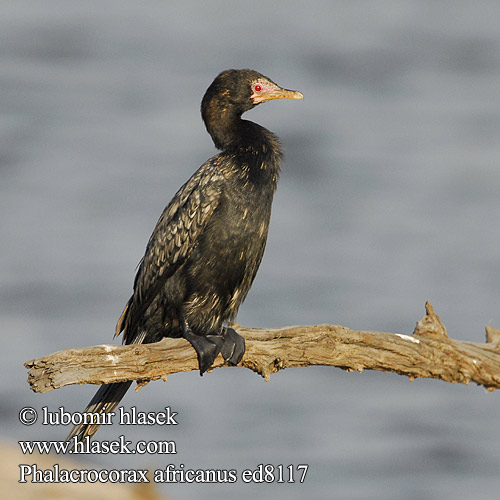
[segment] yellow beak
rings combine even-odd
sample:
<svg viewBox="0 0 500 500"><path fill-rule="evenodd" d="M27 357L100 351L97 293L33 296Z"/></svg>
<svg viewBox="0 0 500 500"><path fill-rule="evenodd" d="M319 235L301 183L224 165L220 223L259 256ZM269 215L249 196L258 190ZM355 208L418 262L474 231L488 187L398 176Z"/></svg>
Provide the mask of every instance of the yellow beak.
<svg viewBox="0 0 500 500"><path fill-rule="evenodd" d="M290 90L277 87L277 88L268 91L264 91L257 93L254 92L251 96L251 98L254 104L258 104L264 102L274 99L286 98L291 99L305 99L302 93L298 91Z"/></svg>

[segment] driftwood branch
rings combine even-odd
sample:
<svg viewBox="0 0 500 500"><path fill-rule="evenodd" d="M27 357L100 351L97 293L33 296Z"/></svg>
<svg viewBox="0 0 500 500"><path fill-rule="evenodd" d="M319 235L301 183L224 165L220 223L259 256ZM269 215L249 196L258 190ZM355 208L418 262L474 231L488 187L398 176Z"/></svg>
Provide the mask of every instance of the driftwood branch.
<svg viewBox="0 0 500 500"><path fill-rule="evenodd" d="M452 340L447 336L445 327L428 302L425 316L418 322L412 336L380 332L362 332L336 325L295 326L276 329L250 329L237 325L231 325L246 339L246 352L239 365L250 369L260 374L268 381L271 374L288 367L319 365L335 366L347 370L362 371L366 369L389 371L408 376L410 380L421 377L430 377L449 382L468 383L472 381L491 390L500 388L500 331L486 326L487 342L483 344ZM185 339L165 339L155 344L115 346L105 345L60 351L38 359L28 361L25 365L29 370L29 383L33 391L44 393L70 384L99 384L132 380L138 380L140 386L152 380L163 379L174 373L197 370L197 362L194 350ZM220 355L215 362L213 368L225 366Z"/></svg>

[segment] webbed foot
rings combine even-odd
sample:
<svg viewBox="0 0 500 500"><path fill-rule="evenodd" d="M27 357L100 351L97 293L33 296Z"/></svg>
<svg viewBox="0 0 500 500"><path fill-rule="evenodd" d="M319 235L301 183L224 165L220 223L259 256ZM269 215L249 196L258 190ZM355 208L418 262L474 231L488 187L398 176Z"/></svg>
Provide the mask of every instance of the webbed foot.
<svg viewBox="0 0 500 500"><path fill-rule="evenodd" d="M243 337L237 333L234 329L225 326L223 336L224 342L221 348L221 353L226 361L230 364L235 365L239 363L243 356L245 352L245 341Z"/></svg>
<svg viewBox="0 0 500 500"><path fill-rule="evenodd" d="M242 358L245 351L245 340L234 329L227 327L223 328L222 334L196 335L185 322L183 330L183 335L185 339L189 341L197 353L200 375L202 375L211 368L218 354L222 354L226 362L232 365L238 364Z"/></svg>
<svg viewBox="0 0 500 500"><path fill-rule="evenodd" d="M204 336L195 334L189 329L183 332L185 339L189 341L197 353L200 375L210 369L216 357L220 353L224 343L224 339L222 335L210 335Z"/></svg>

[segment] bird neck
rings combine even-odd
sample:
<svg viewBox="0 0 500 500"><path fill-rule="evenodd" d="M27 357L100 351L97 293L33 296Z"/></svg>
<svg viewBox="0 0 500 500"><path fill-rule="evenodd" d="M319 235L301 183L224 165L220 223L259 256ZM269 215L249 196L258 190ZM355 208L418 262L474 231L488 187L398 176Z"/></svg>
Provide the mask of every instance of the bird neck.
<svg viewBox="0 0 500 500"><path fill-rule="evenodd" d="M203 118L208 132L217 148L223 150L231 149L237 146L241 140L243 131L241 129L242 120L240 116L231 112L226 108L222 108L216 113L204 114Z"/></svg>
<svg viewBox="0 0 500 500"><path fill-rule="evenodd" d="M239 120L240 133L238 142L229 147L223 149L222 154L230 157L234 165L238 165L241 169L244 181L260 185L265 184L271 187L273 192L276 187L279 175L282 155L279 139L271 132L258 124L245 120Z"/></svg>
<svg viewBox="0 0 500 500"><path fill-rule="evenodd" d="M243 120L239 114L231 113L223 107L215 116L204 114L203 118L207 129L216 147L224 152L232 153L244 151L259 156L263 154L272 162L279 163L282 155L279 140L273 133L261 126L253 122L247 120Z"/></svg>

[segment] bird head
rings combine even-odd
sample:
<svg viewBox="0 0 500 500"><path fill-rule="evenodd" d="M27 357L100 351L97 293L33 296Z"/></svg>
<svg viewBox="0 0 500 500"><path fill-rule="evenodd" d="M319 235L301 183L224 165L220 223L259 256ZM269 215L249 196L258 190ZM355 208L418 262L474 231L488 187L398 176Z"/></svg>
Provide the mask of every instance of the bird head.
<svg viewBox="0 0 500 500"><path fill-rule="evenodd" d="M223 149L235 144L242 138L239 127L243 122L240 117L245 112L259 104L270 100L282 98L303 99L303 95L299 92L281 88L271 80L258 72L248 69L236 70L232 69L220 73L208 88L203 98L201 108L203 121L217 148Z"/></svg>
<svg viewBox="0 0 500 500"><path fill-rule="evenodd" d="M285 89L280 87L270 79L256 71L248 69L243 69L239 70L231 69L223 72L218 75L208 89L203 99L202 106L202 110L209 107L215 102L219 108L223 110L231 111L240 116L246 111L261 103L274 99L286 98L293 99L304 99L301 92Z"/></svg>

